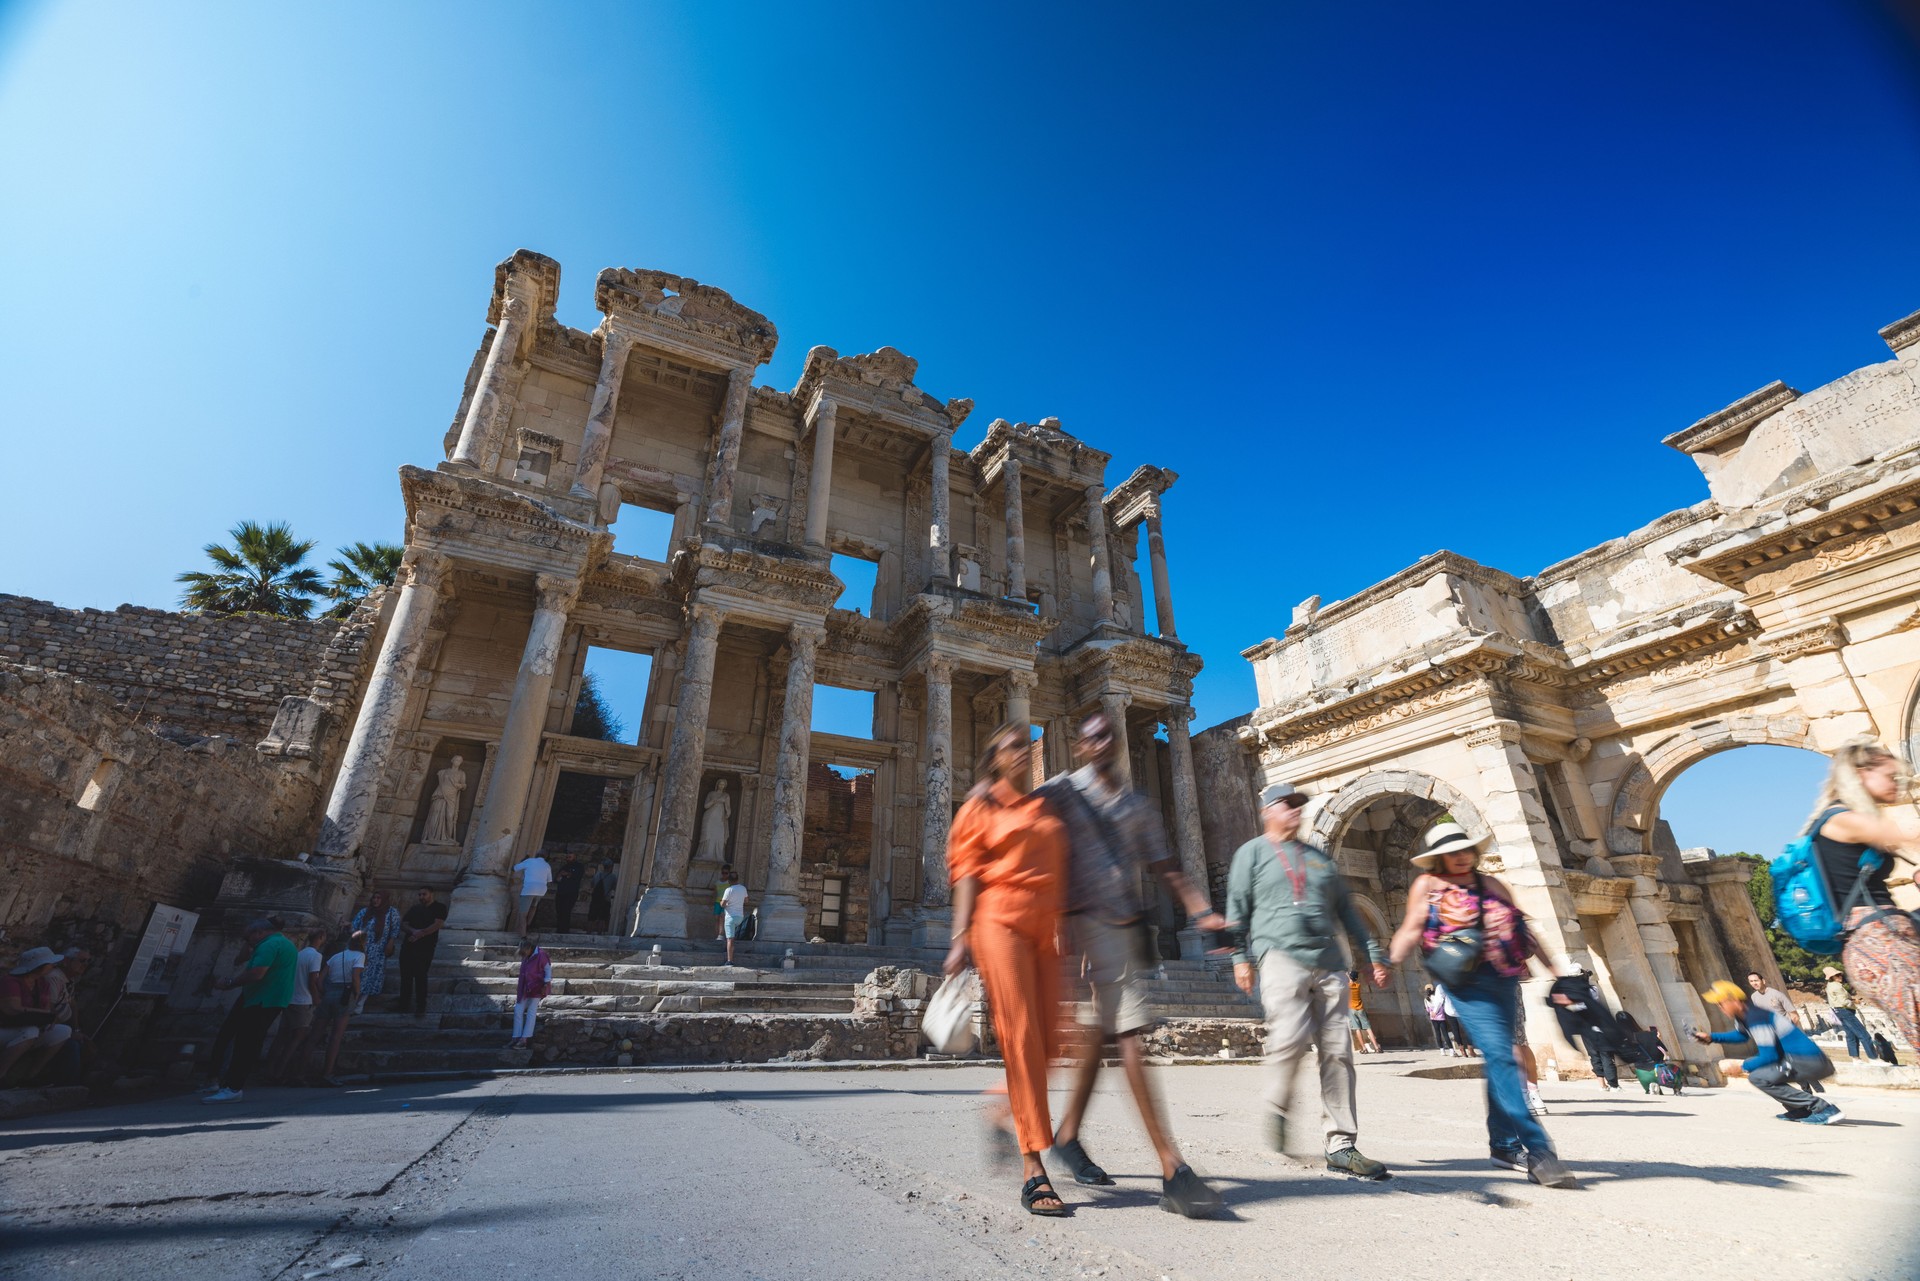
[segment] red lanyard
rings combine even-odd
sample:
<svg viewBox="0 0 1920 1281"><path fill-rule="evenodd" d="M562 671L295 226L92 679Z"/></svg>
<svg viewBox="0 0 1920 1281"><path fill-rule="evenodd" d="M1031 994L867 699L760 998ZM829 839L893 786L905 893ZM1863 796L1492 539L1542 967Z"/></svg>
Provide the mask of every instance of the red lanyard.
<svg viewBox="0 0 1920 1281"><path fill-rule="evenodd" d="M1280 862L1292 885L1294 906L1299 906L1303 901L1305 893L1306 873L1304 866L1296 868L1285 852L1285 846L1293 842L1283 842L1276 846L1276 857Z"/></svg>

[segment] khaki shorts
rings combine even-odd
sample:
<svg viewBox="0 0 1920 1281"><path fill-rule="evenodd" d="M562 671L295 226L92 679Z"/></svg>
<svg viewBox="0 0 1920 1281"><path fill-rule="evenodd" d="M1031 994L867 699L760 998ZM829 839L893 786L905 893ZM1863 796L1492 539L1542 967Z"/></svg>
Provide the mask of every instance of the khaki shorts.
<svg viewBox="0 0 1920 1281"><path fill-rule="evenodd" d="M286 1007L283 1017L283 1026L297 1030L309 1027L313 1021L315 1006L310 1003L305 1004L291 1004Z"/></svg>
<svg viewBox="0 0 1920 1281"><path fill-rule="evenodd" d="M1077 974L1088 986L1090 999L1080 1004L1079 1021L1083 1026L1098 1027L1104 1036L1111 1037L1139 1031L1155 1023L1143 984L1144 966L1140 954L1141 929L1137 924L1113 925L1083 913L1068 918L1070 944L1078 961Z"/></svg>

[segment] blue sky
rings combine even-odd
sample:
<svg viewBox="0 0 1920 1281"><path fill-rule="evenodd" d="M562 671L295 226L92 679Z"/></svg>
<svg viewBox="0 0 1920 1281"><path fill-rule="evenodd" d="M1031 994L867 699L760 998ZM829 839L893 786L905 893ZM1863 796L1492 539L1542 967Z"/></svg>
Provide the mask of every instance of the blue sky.
<svg viewBox="0 0 1920 1281"><path fill-rule="evenodd" d="M171 604L174 577L238 519L284 519L325 548L400 534L395 467L435 461L482 324L493 263L524 245L563 263L562 320L591 328L593 275L605 265L657 266L718 284L773 318L784 339L764 382L789 387L810 344L861 352L888 342L920 359L923 387L978 401L963 446L993 419L1052 416L1114 456L1110 482L1151 460L1183 474L1166 508L1180 634L1209 660L1196 697L1204 725L1250 707L1253 683L1237 651L1279 630L1298 599L1344 596L1442 546L1524 574L1704 495L1696 471L1658 439L1777 376L1805 388L1887 355L1873 330L1920 306L1920 268L1903 233L1920 193L1920 87L1911 44L1870 5L1326 4L1230 7L978 5L945 14L923 6L74 4L0 5L0 259L11 305L0 309L0 415L13 461L0 506L1 589L78 605ZM1773 793L1736 786L1702 822L1733 823ZM1719 827L1680 839L1735 847Z"/></svg>

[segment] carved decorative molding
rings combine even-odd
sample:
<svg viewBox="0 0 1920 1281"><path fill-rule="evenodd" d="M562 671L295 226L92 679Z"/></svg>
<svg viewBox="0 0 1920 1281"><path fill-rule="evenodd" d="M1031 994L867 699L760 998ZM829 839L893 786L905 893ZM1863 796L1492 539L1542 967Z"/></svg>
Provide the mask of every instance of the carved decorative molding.
<svg viewBox="0 0 1920 1281"><path fill-rule="evenodd" d="M1872 530L1852 539L1828 544L1816 550L1813 556L1814 564L1823 572L1834 570L1889 549L1892 544L1887 535L1877 530Z"/></svg>
<svg viewBox="0 0 1920 1281"><path fill-rule="evenodd" d="M1776 380L1719 411L1664 439L1663 443L1684 453L1691 454L1709 449L1748 432L1760 421L1795 401L1802 393Z"/></svg>
<svg viewBox="0 0 1920 1281"><path fill-rule="evenodd" d="M1837 650L1846 643L1845 631L1836 619L1826 618L1794 629L1769 634L1763 638L1763 644L1769 657L1783 662L1810 655Z"/></svg>

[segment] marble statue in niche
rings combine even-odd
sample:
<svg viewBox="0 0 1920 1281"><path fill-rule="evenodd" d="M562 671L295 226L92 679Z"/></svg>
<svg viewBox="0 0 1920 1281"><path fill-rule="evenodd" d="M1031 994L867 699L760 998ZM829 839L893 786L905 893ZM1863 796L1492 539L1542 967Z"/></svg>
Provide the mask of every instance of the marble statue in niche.
<svg viewBox="0 0 1920 1281"><path fill-rule="evenodd" d="M723 864L727 862L727 845L732 804L728 780L723 778L716 781L703 806L696 856L700 860Z"/></svg>
<svg viewBox="0 0 1920 1281"><path fill-rule="evenodd" d="M461 795L469 782L463 767L463 757L455 755L448 766L439 772L434 792L430 801L422 840L427 845L459 845L458 827Z"/></svg>

